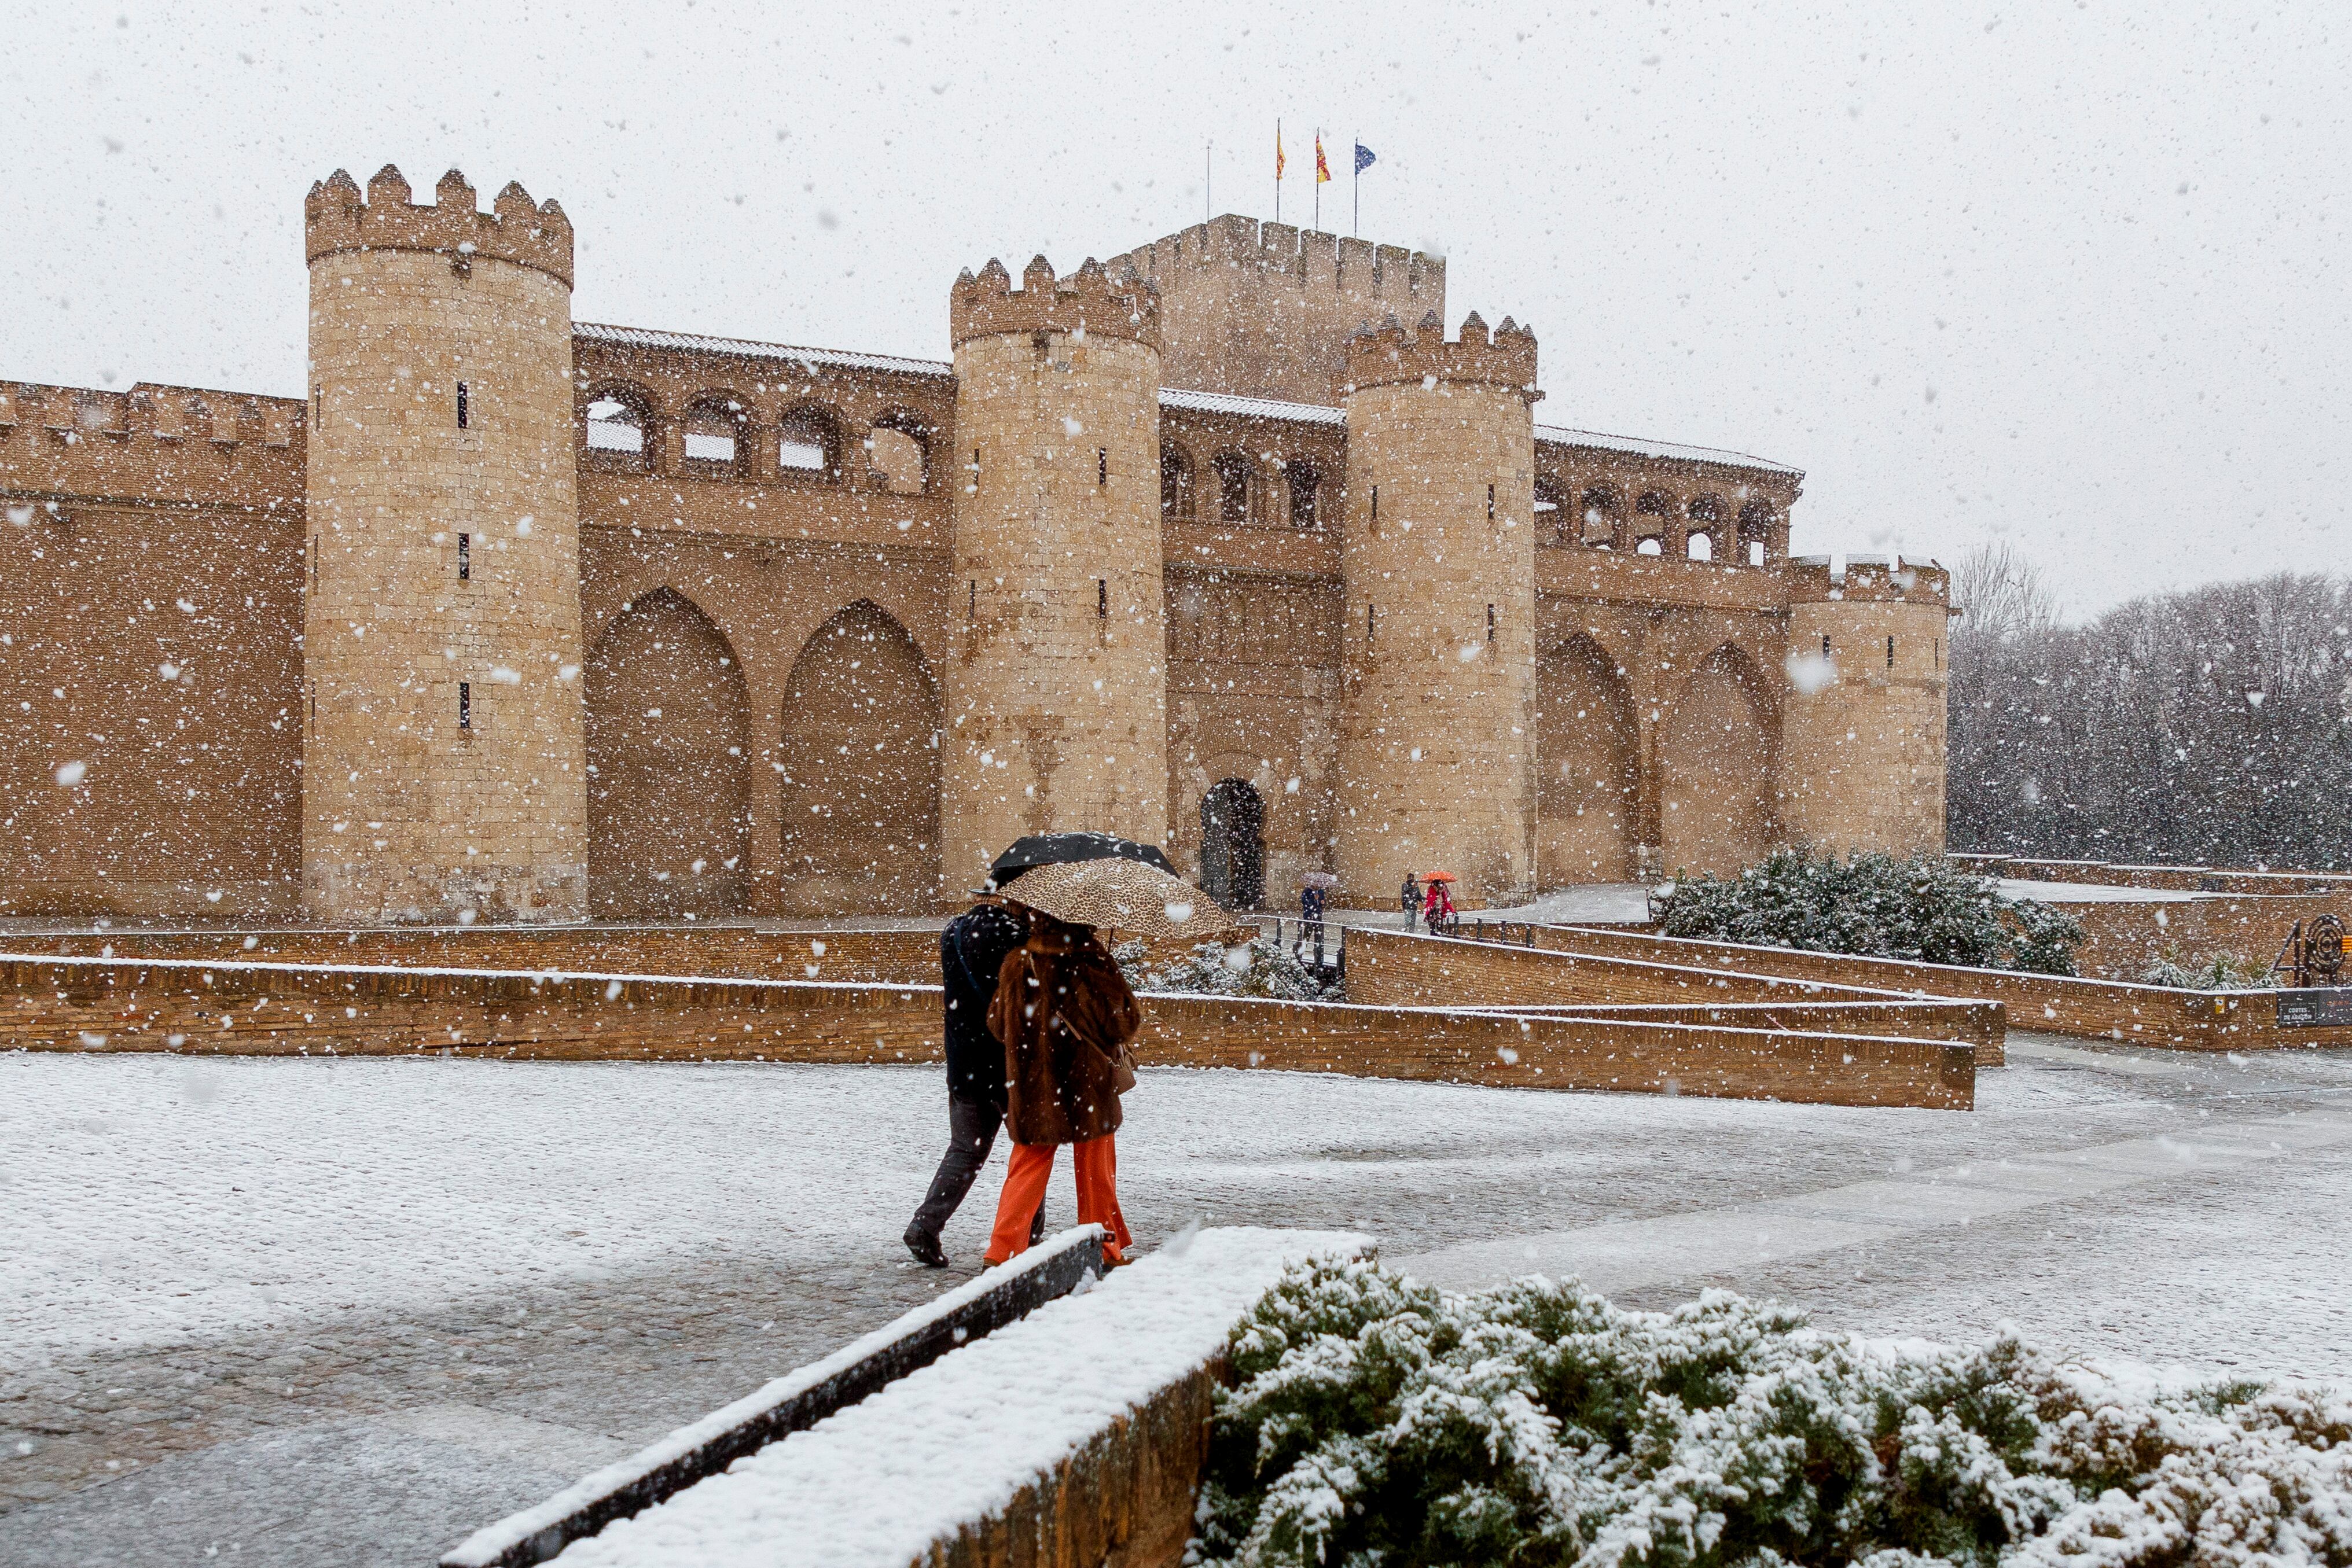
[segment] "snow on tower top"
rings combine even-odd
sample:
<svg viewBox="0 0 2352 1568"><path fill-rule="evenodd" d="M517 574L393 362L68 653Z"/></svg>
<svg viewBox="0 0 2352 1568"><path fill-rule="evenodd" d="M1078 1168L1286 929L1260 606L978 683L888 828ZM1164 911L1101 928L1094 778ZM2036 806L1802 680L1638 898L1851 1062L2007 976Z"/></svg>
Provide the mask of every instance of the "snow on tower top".
<svg viewBox="0 0 2352 1568"><path fill-rule="evenodd" d="M1349 341L1349 382L1356 389L1414 381L1497 385L1518 392L1531 402L1543 396L1537 389L1537 342L1533 332L1507 317L1491 335L1482 319L1475 310L1465 319L1457 340L1447 340L1441 318L1433 309L1411 330L1391 319L1384 326L1359 333Z"/></svg>
<svg viewBox="0 0 2352 1568"><path fill-rule="evenodd" d="M1090 256L1070 278L1057 279L1051 263L1042 255L1034 257L1024 271L1022 288L1015 290L1003 261L992 258L976 277L967 269L959 276L950 293L950 342L959 346L975 337L1005 333L1076 330L1160 347L1159 289L1147 278L1129 277L1115 281L1100 262Z"/></svg>
<svg viewBox="0 0 2352 1568"><path fill-rule="evenodd" d="M461 269L478 258L495 259L543 271L570 287L573 280L573 233L567 216L553 199L537 204L519 183L509 182L496 196L491 214L478 211L476 189L454 168L436 183L435 205L413 204L411 186L394 165L387 164L369 180L364 196L347 171L341 169L310 188L305 202L306 260L311 264L331 254L375 250L419 250L447 255Z"/></svg>

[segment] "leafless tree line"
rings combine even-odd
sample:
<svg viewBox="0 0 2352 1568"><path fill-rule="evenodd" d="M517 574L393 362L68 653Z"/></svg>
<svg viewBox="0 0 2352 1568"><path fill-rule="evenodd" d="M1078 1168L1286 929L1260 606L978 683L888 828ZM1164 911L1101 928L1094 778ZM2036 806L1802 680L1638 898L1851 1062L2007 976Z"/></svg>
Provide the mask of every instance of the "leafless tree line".
<svg viewBox="0 0 2352 1568"><path fill-rule="evenodd" d="M2004 544L1970 551L1954 569L1953 599L1963 610L1951 638L1948 748L1948 838L1952 849L2122 862L2337 869L2352 862L2352 585L2325 576L2288 574L2133 600L2078 627L2062 622L2047 583L2032 565Z"/></svg>

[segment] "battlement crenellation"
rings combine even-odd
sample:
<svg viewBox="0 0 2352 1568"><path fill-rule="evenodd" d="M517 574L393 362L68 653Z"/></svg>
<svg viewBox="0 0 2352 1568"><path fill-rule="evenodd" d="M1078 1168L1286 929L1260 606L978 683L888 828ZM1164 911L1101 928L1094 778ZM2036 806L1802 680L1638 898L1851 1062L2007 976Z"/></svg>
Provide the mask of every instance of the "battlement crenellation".
<svg viewBox="0 0 2352 1568"><path fill-rule="evenodd" d="M1042 255L1031 258L1017 290L1002 261L992 258L976 276L967 269L958 277L950 293L950 339L955 347L982 336L1045 331L1086 333L1140 342L1160 349L1160 290L1148 279L1115 276L1091 256L1068 278L1058 278L1051 263Z"/></svg>
<svg viewBox="0 0 2352 1568"><path fill-rule="evenodd" d="M312 185L305 200L306 261L311 263L338 253L374 250L414 250L446 255L461 273L484 257L546 272L570 287L573 280L573 233L567 215L553 199L537 204L520 183L510 182L495 196L491 213L478 211L477 192L459 171L452 169L436 183L434 204L415 204L410 185L394 165L387 164L370 179L364 193L344 169Z"/></svg>
<svg viewBox="0 0 2352 1568"><path fill-rule="evenodd" d="M1415 381L1495 385L1518 392L1531 402L1544 395L1536 389L1538 350L1535 334L1508 317L1491 333L1475 310L1465 319L1458 339L1447 340L1442 319L1433 309L1412 329L1394 321L1357 334L1348 343L1349 384L1357 389Z"/></svg>
<svg viewBox="0 0 2352 1568"><path fill-rule="evenodd" d="M1444 306L1446 262L1441 256L1314 229L1228 214L1190 227L1113 258L1110 271L1153 278L1181 269L1216 267L1286 278L1306 290L1382 302L1402 314Z"/></svg>

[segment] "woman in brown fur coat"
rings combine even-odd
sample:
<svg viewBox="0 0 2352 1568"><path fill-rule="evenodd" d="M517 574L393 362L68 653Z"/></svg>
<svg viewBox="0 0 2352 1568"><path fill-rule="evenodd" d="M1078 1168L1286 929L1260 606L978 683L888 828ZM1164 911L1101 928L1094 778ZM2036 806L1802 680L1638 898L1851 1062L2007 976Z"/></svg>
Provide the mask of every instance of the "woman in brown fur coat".
<svg viewBox="0 0 2352 1568"><path fill-rule="evenodd" d="M1135 1082L1126 1047L1140 1027L1140 1012L1135 996L1092 926L1071 925L1032 911L1028 938L1004 958L988 1016L989 1030L1004 1045L1008 1128L1014 1146L985 1261L994 1266L1024 1249L1045 1194L1056 1145L1071 1145L1076 1182L1078 1220L1104 1225L1106 1261L1120 1264L1132 1239L1117 1201L1115 1134L1121 1122L1120 1094Z"/></svg>

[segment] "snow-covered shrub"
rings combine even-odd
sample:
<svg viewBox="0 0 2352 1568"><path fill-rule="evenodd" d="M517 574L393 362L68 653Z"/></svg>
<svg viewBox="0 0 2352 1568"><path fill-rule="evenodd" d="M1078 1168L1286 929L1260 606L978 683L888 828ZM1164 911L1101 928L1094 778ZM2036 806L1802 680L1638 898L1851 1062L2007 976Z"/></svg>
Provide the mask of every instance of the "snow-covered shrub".
<svg viewBox="0 0 2352 1568"><path fill-rule="evenodd" d="M2081 923L2043 903L2005 897L1994 883L1930 852L1903 858L1870 851L1844 859L1785 848L1727 881L1684 881L1653 898L1652 912L1663 934L1811 950L2063 975L2075 974L2074 952L2086 936Z"/></svg>
<svg viewBox="0 0 2352 1568"><path fill-rule="evenodd" d="M1441 1294L1370 1262L1297 1267L1235 1330L1229 1345L1235 1386L1218 1394L1198 1518L1201 1565L1395 1568L1482 1563L1612 1568L2202 1568L2352 1562L2352 1404L2336 1393L2242 1383L2138 1395L2009 1337L1973 1348L1893 1347L1807 1330L1801 1316L1717 1291L1667 1314L1624 1311L1578 1287L1531 1280L1471 1295Z"/></svg>
<svg viewBox="0 0 2352 1568"><path fill-rule="evenodd" d="M1144 942L1121 943L1112 953L1130 986L1138 992L1149 991L1265 998L1303 1001L1343 999L1343 986L1336 980L1328 987L1295 955L1264 934L1245 945L1200 944L1184 956L1162 966L1154 965Z"/></svg>
<svg viewBox="0 0 2352 1568"><path fill-rule="evenodd" d="M2177 952L2169 952L2151 962L2137 977L2143 984L2203 990L2274 988L2279 977L2267 967L2222 953L2210 954L2199 960L2185 963Z"/></svg>

